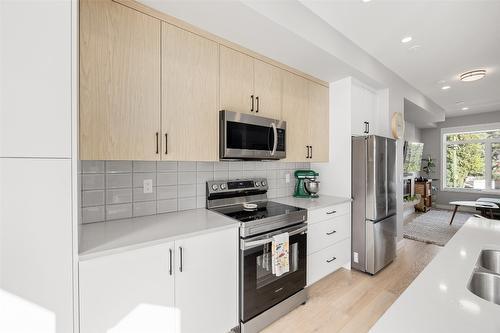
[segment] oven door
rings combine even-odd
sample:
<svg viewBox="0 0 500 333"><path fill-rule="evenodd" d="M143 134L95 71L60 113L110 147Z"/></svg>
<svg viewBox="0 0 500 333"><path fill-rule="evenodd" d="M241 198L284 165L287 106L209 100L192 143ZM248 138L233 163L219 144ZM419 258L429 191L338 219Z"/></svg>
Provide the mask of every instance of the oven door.
<svg viewBox="0 0 500 333"><path fill-rule="evenodd" d="M242 322L246 322L256 316L304 288L306 284L306 273L307 225L303 223L296 226L281 230L261 236L253 237L249 239L241 240L240 257L240 318ZM284 273L279 277L272 273L271 252L272 236L284 232L289 232L289 262L290 268L288 273Z"/></svg>
<svg viewBox="0 0 500 333"><path fill-rule="evenodd" d="M220 159L281 159L286 157L285 141L286 131L286 121L277 120L248 114L225 111L220 111Z"/></svg>

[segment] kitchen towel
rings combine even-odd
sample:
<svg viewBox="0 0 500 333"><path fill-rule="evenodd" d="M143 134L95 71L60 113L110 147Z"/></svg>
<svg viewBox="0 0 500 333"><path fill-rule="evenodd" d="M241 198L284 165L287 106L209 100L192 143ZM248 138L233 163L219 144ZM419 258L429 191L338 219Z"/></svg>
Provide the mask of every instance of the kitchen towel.
<svg viewBox="0 0 500 333"><path fill-rule="evenodd" d="M285 273L289 272L289 233L282 233L277 235L273 236L272 249L272 273L276 275L276 276L280 276Z"/></svg>

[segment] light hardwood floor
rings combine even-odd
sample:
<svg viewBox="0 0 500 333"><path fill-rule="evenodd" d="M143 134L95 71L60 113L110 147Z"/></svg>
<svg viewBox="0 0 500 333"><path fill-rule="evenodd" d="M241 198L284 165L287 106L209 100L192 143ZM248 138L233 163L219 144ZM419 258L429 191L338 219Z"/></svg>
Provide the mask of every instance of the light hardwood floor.
<svg viewBox="0 0 500 333"><path fill-rule="evenodd" d="M395 261L378 274L373 276L355 271L350 271L343 268L319 281L309 289L309 299L306 305L301 306L265 329L262 333L283 333L336 332L353 332L358 333L367 332L398 297L434 257L440 251L441 247L405 239L401 241Z"/></svg>

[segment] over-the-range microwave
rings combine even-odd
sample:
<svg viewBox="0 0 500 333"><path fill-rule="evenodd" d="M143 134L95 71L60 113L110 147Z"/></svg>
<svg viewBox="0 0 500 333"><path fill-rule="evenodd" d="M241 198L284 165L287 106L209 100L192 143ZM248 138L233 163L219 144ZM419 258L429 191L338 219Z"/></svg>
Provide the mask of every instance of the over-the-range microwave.
<svg viewBox="0 0 500 333"><path fill-rule="evenodd" d="M220 134L219 138L220 144L220 159L276 160L286 158L286 122L281 120L272 119L249 114L225 111L220 111Z"/></svg>

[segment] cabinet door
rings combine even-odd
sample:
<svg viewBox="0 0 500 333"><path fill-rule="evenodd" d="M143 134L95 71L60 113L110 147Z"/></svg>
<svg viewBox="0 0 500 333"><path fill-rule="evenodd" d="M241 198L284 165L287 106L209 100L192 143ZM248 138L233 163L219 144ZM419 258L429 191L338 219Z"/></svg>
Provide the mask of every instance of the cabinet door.
<svg viewBox="0 0 500 333"><path fill-rule="evenodd" d="M174 277L169 273L170 263L169 249L173 249L173 242L82 261L79 265L80 308L80 333L143 332L151 331L171 333L175 332L175 321L178 314L174 304Z"/></svg>
<svg viewBox="0 0 500 333"><path fill-rule="evenodd" d="M218 160L218 82L219 68L218 45L214 42L166 23L162 23L162 160Z"/></svg>
<svg viewBox="0 0 500 333"><path fill-rule="evenodd" d="M254 65L255 90L256 106L256 111L258 115L274 119L281 119L282 101L282 70L272 65L266 63L259 60L255 60Z"/></svg>
<svg viewBox="0 0 500 333"><path fill-rule="evenodd" d="M1 51L0 72L0 157L71 157L71 138L72 50L72 28L71 1L0 1L0 47Z"/></svg>
<svg viewBox="0 0 500 333"><path fill-rule="evenodd" d="M308 80L283 70L283 120L287 121L286 140L286 148L287 156L286 161L297 162L308 162L311 160L306 158L308 154L307 150L307 146L311 144L309 139L310 135L309 127L308 100Z"/></svg>
<svg viewBox="0 0 500 333"><path fill-rule="evenodd" d="M180 320L180 333L214 333L227 332L232 328L238 325L238 245L238 228L233 228L221 231L189 238L175 242L177 256L175 293L176 297L176 306L179 312Z"/></svg>
<svg viewBox="0 0 500 333"><path fill-rule="evenodd" d="M149 16L109 0L97 1L85 0L80 3L80 159L158 160L160 155L157 151L157 134L160 130L160 21Z"/></svg>
<svg viewBox="0 0 500 333"><path fill-rule="evenodd" d="M42 318L44 322L52 322L56 329L45 332L73 332L73 262L72 191L71 159L64 159L0 158L0 282L1 290L14 294L23 299L29 301L29 307L37 311L38 318ZM28 321L32 318L24 317L13 318L13 323L18 320ZM0 309L0 321L5 321L4 312ZM30 332L42 332L42 326ZM0 308L9 305L3 302ZM10 327L18 332L17 327ZM1 332L14 332L9 330Z"/></svg>
<svg viewBox="0 0 500 333"><path fill-rule="evenodd" d="M351 122L352 130L352 135L357 136L361 135L374 134L375 132L375 123L377 106L376 95L375 93L356 82L352 82L351 106L352 114ZM366 121L369 125L364 125ZM369 129L368 133L364 132Z"/></svg>
<svg viewBox="0 0 500 333"><path fill-rule="evenodd" d="M329 158L329 89L321 85L311 81L309 81L309 105L308 109L309 115L309 120L310 140L312 149L310 162L327 162Z"/></svg>
<svg viewBox="0 0 500 333"><path fill-rule="evenodd" d="M254 60L250 56L220 45L220 109L223 110L246 113L254 112L256 108L255 101L252 110L252 100L251 96L254 95Z"/></svg>

